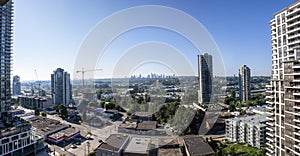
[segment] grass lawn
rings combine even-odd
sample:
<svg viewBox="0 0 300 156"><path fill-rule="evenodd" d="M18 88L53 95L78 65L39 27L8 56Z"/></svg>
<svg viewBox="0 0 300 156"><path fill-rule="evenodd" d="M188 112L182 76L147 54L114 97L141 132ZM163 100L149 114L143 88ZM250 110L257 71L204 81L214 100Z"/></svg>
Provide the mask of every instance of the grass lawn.
<svg viewBox="0 0 300 156"><path fill-rule="evenodd" d="M227 146L222 149L223 153L226 154L224 153L228 154L232 151L234 151L234 152L236 155L245 154L255 155L256 152L257 154L260 149L255 148L251 147L246 144L241 144L233 143L229 143L231 144L227 144Z"/></svg>

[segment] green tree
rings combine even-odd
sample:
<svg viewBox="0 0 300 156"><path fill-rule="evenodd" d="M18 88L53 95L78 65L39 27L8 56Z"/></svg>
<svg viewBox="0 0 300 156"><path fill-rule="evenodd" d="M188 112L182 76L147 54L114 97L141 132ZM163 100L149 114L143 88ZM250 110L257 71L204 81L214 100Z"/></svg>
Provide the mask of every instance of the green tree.
<svg viewBox="0 0 300 156"><path fill-rule="evenodd" d="M127 111L126 114L127 116L131 116L133 114L129 111Z"/></svg>
<svg viewBox="0 0 300 156"><path fill-rule="evenodd" d="M115 108L115 104L111 102L107 102L109 103L105 103L104 108L107 109L114 109Z"/></svg>
<svg viewBox="0 0 300 156"><path fill-rule="evenodd" d="M100 101L99 106L102 108L106 108L104 107L105 103L104 101Z"/></svg>
<svg viewBox="0 0 300 156"><path fill-rule="evenodd" d="M40 115L44 117L48 116L47 115L46 112L42 111L41 113L40 111Z"/></svg>
<svg viewBox="0 0 300 156"><path fill-rule="evenodd" d="M61 105L58 105L58 114L63 117L66 117L68 113L66 108L63 104L59 104Z"/></svg>

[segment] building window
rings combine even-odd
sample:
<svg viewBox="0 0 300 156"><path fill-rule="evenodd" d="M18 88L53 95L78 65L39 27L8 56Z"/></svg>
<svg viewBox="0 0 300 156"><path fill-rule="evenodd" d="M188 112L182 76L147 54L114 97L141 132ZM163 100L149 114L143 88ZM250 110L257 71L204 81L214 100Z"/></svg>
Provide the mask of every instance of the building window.
<svg viewBox="0 0 300 156"><path fill-rule="evenodd" d="M286 32L286 24L283 24L282 27L282 31L284 35Z"/></svg>
<svg viewBox="0 0 300 156"><path fill-rule="evenodd" d="M282 17L282 21L284 24L285 20L285 14L284 12L281 16Z"/></svg>
<svg viewBox="0 0 300 156"><path fill-rule="evenodd" d="M283 45L286 45L286 35L284 35L283 38Z"/></svg>
<svg viewBox="0 0 300 156"><path fill-rule="evenodd" d="M279 25L277 28L277 32L278 36L281 35L281 27Z"/></svg>
<svg viewBox="0 0 300 156"><path fill-rule="evenodd" d="M277 16L277 25L280 25L280 16Z"/></svg>

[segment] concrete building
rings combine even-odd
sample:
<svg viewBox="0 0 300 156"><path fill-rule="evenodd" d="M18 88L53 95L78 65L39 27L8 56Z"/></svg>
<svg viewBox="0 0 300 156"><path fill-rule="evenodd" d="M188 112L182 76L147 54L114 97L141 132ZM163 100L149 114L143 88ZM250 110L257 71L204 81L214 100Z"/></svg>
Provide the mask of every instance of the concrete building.
<svg viewBox="0 0 300 156"><path fill-rule="evenodd" d="M70 80L70 74L66 72L62 69L61 68L57 68L51 76L51 84L52 102L54 104L64 104L67 108L70 103L71 103L72 97L72 88Z"/></svg>
<svg viewBox="0 0 300 156"><path fill-rule="evenodd" d="M31 96L20 96L19 99L19 103L22 107L30 109L39 110L43 110L45 108L44 105L47 101L47 98L43 97Z"/></svg>
<svg viewBox="0 0 300 156"><path fill-rule="evenodd" d="M126 135L116 134L112 134L103 142L100 145L97 149L97 156L108 156L110 155L119 156L123 155L123 152L125 148L129 142L129 137Z"/></svg>
<svg viewBox="0 0 300 156"><path fill-rule="evenodd" d="M261 147L265 145L266 139L266 130L267 124L266 126L267 119L267 115L254 115L250 116L238 117L227 119L225 120L226 126L226 139L230 142L246 143L253 147L261 148Z"/></svg>
<svg viewBox="0 0 300 156"><path fill-rule="evenodd" d="M34 153L37 149L38 151L37 145L43 144L42 139L43 138L35 134L35 130L30 127L32 126L28 123L24 123L17 126L5 128L0 131L0 143L1 141L0 148L0 155L28 155Z"/></svg>
<svg viewBox="0 0 300 156"><path fill-rule="evenodd" d="M148 156L150 152L150 148L151 138L141 137L132 137L130 141L126 147L123 154L125 156Z"/></svg>
<svg viewBox="0 0 300 156"><path fill-rule="evenodd" d="M251 73L250 68L245 65L244 64L241 68L240 66L239 73L239 97L240 101L246 101L251 99L251 95L250 84Z"/></svg>
<svg viewBox="0 0 300 156"><path fill-rule="evenodd" d="M181 152L180 145L178 139L179 138L160 138L158 143L158 147L159 147L157 152L157 156L183 156L183 153Z"/></svg>
<svg viewBox="0 0 300 156"><path fill-rule="evenodd" d="M291 156L300 155L300 93L300 40L299 36L300 24L299 16L300 12L300 1L296 1L296 2L279 11L274 14L274 18L270 20L272 51L272 71L270 85L267 85L268 111L270 122L267 123L268 126L267 131L267 155L287 155Z"/></svg>
<svg viewBox="0 0 300 156"><path fill-rule="evenodd" d="M12 88L12 95L21 95L21 88L20 77L17 75L13 77Z"/></svg>
<svg viewBox="0 0 300 156"><path fill-rule="evenodd" d="M211 101L212 97L212 89L213 71L212 56L207 53L203 54L205 55L198 55L198 70L199 82L198 101L201 104L207 104L213 102Z"/></svg>

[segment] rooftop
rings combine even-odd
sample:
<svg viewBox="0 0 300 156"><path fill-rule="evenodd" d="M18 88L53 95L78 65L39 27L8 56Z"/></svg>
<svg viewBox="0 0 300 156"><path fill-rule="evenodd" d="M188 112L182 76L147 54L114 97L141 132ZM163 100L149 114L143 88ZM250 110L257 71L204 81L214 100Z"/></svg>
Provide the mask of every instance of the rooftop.
<svg viewBox="0 0 300 156"><path fill-rule="evenodd" d="M226 121L230 121L241 122L257 126L261 127L265 127L266 125L265 123L268 121L267 118L268 115L266 114L256 114L258 115L242 116L236 117L234 118L226 119Z"/></svg>
<svg viewBox="0 0 300 156"><path fill-rule="evenodd" d="M28 119L31 123L32 126L36 128L39 132L43 134L56 131L57 130L58 130L69 127L70 126L60 123L59 121L47 118L38 116L33 116L35 117L32 117Z"/></svg>
<svg viewBox="0 0 300 156"><path fill-rule="evenodd" d="M194 135L195 136L187 136L183 138L185 145L188 151L186 152L189 152L190 156L209 155L213 154L215 153L208 143L206 143L202 137Z"/></svg>
<svg viewBox="0 0 300 156"><path fill-rule="evenodd" d="M128 139L128 136L127 135L113 134L111 135L101 144L99 148L106 150L115 151L120 151L118 150L122 148L121 147L125 144Z"/></svg>
<svg viewBox="0 0 300 156"><path fill-rule="evenodd" d="M179 146L179 142L177 138L160 138L159 141L159 146L160 148L166 146Z"/></svg>
<svg viewBox="0 0 300 156"><path fill-rule="evenodd" d="M152 117L152 114L154 113L148 112L136 112L132 115L134 116L145 117Z"/></svg>
<svg viewBox="0 0 300 156"><path fill-rule="evenodd" d="M123 123L118 126L124 128L129 129L134 129L138 126L137 125L134 121L134 123Z"/></svg>
<svg viewBox="0 0 300 156"><path fill-rule="evenodd" d="M68 137L73 135L78 132L79 132L79 130L74 128L75 127L70 127L72 128L67 128L55 133L50 136L54 138L59 138L61 136L67 136Z"/></svg>
<svg viewBox="0 0 300 156"><path fill-rule="evenodd" d="M181 152L180 148L159 148L158 151L158 156L183 156L182 152Z"/></svg>
<svg viewBox="0 0 300 156"><path fill-rule="evenodd" d="M157 121L144 121L140 123L139 122L137 128L135 129L140 130L155 130L157 127Z"/></svg>
<svg viewBox="0 0 300 156"><path fill-rule="evenodd" d="M132 138L126 148L124 152L127 153L143 154L147 154L149 149L148 150L149 146L149 145L151 141L151 139L149 138L136 137L132 137Z"/></svg>

